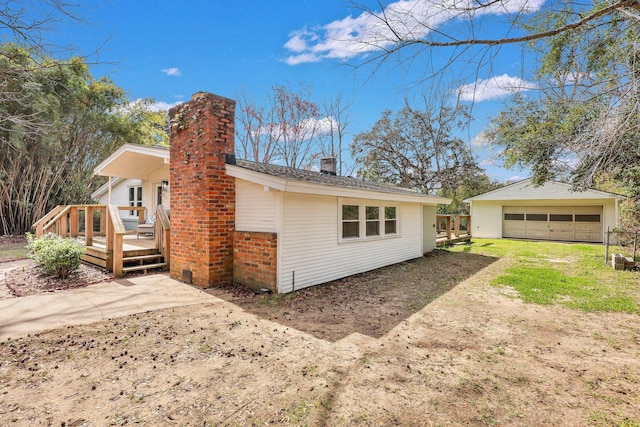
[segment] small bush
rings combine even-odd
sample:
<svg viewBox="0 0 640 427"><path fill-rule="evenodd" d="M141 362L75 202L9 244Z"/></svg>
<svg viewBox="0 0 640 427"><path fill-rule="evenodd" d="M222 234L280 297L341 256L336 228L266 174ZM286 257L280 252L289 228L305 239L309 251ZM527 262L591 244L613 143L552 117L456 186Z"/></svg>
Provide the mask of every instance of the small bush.
<svg viewBox="0 0 640 427"><path fill-rule="evenodd" d="M54 234L50 233L37 239L31 234L27 235L28 242L29 256L36 264L41 266L48 272L61 279L66 278L73 272L77 270L81 262L81 258L85 251L85 247L83 243L73 239L66 239Z"/></svg>

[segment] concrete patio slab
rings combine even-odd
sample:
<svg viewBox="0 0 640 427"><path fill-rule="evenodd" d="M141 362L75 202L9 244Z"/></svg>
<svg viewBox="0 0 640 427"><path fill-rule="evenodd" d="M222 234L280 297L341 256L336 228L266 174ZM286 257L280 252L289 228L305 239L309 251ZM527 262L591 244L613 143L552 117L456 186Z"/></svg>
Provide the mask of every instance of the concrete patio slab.
<svg viewBox="0 0 640 427"><path fill-rule="evenodd" d="M0 340L6 340L65 326L90 323L106 319L159 309L204 303L210 304L223 301L198 289L171 279L166 273L162 273L118 280L76 289L23 297L0 300Z"/></svg>

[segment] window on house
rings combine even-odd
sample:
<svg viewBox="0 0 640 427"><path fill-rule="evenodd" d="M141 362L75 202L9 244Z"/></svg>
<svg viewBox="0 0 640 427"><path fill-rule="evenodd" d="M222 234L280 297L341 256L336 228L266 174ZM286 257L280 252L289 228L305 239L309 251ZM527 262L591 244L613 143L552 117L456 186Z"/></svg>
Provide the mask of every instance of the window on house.
<svg viewBox="0 0 640 427"><path fill-rule="evenodd" d="M142 189L141 185L136 187L129 187L129 206L134 207L142 207ZM130 215L139 216L139 210L130 211Z"/></svg>
<svg viewBox="0 0 640 427"><path fill-rule="evenodd" d="M397 224L396 207L391 207L387 206L385 209L385 235L391 234L395 234L397 231Z"/></svg>
<svg viewBox="0 0 640 427"><path fill-rule="evenodd" d="M380 208L377 206L366 206L366 237L376 236L380 236Z"/></svg>
<svg viewBox="0 0 640 427"><path fill-rule="evenodd" d="M356 238L360 237L360 228L359 209L359 205L342 205L342 238L345 239L352 238Z"/></svg>
<svg viewBox="0 0 640 427"><path fill-rule="evenodd" d="M391 206L349 203L351 204L341 204L341 219L340 223L341 229L341 238L345 240L360 240L372 238L373 239L381 237L398 235L398 206Z"/></svg>

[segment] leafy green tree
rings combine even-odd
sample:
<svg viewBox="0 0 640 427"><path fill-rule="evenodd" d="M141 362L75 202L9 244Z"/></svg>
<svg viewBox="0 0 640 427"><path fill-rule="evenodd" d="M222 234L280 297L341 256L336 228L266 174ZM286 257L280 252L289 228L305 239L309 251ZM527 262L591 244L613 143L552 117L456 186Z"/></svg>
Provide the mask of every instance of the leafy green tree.
<svg viewBox="0 0 640 427"><path fill-rule="evenodd" d="M438 205L437 209L439 214L470 214L469 205L463 201L464 199L488 192L496 189L502 186L498 181L492 179L482 171L479 171L474 174L465 176L460 184L454 188L444 188L438 191L438 195L444 197L451 198L452 202L448 205Z"/></svg>
<svg viewBox="0 0 640 427"><path fill-rule="evenodd" d="M139 113L126 110L127 101L123 91L106 78L94 79L89 72L88 67L80 57L62 61L39 57L36 62L29 49L10 44L0 45L0 75L15 77L3 82L6 89L22 95L18 99L0 98L0 117L5 117L0 130L0 231L6 234L21 234L30 229L32 224L55 205L90 202L90 193L101 183L93 174L93 167L124 142L144 142L149 135L141 124L146 122ZM13 117L27 117L30 119L13 121ZM157 142L152 138L147 143ZM29 71L19 73L15 70ZM28 79L21 78L28 74Z"/></svg>
<svg viewBox="0 0 640 427"><path fill-rule="evenodd" d="M452 107L442 104L436 110L431 103L425 102L424 110L416 109L408 104L395 115L390 110L386 110L370 131L356 135L351 146L351 153L354 161L361 166L357 173L360 177L370 180L384 182L418 190L425 193L434 193L443 189L454 189L463 183L466 177L478 174L481 170L467 145L458 137L454 136L454 130L466 124L468 119L468 110L462 106Z"/></svg>
<svg viewBox="0 0 640 427"><path fill-rule="evenodd" d="M618 180L631 198L630 203L640 220L640 74L637 47L640 42L640 21L622 8L600 15L583 25L540 40L530 46L540 54L540 65L538 72L540 91L531 97L518 96L495 118L486 134L493 143L503 148L502 155L507 166L531 167L536 184L541 184L550 179L568 180L578 189L597 186L603 176ZM586 11L572 3L564 3L562 13L556 10L538 14L524 26L531 33L550 32L567 26L571 13L596 15L609 7L611 3L599 1Z"/></svg>

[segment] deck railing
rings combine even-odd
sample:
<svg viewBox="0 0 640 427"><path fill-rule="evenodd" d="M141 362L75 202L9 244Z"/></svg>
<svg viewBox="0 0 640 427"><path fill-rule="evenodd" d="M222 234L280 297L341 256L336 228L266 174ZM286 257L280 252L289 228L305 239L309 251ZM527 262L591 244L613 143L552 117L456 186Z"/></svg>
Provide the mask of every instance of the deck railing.
<svg viewBox="0 0 640 427"><path fill-rule="evenodd" d="M169 266L170 262L170 231L171 227L169 218L165 209L163 206L157 206L156 211L155 232L154 234L156 242L156 246L161 254L163 255L165 261Z"/></svg>
<svg viewBox="0 0 640 427"><path fill-rule="evenodd" d="M121 277L123 273L124 243L124 236L135 231L127 231L119 211L137 211L138 223L145 223L145 207L140 207L88 204L90 205L79 205L57 206L33 225L36 237L49 233L54 233L63 237L79 238L84 237L84 243L87 248L94 246L94 236L101 236L105 239L103 266L114 273L115 277ZM170 244L170 222L167 214L163 206L158 206L155 213L157 219L155 223L155 246L169 264Z"/></svg>
<svg viewBox="0 0 640 427"><path fill-rule="evenodd" d="M471 238L471 215L436 215L437 244L442 245L462 241L469 241Z"/></svg>

